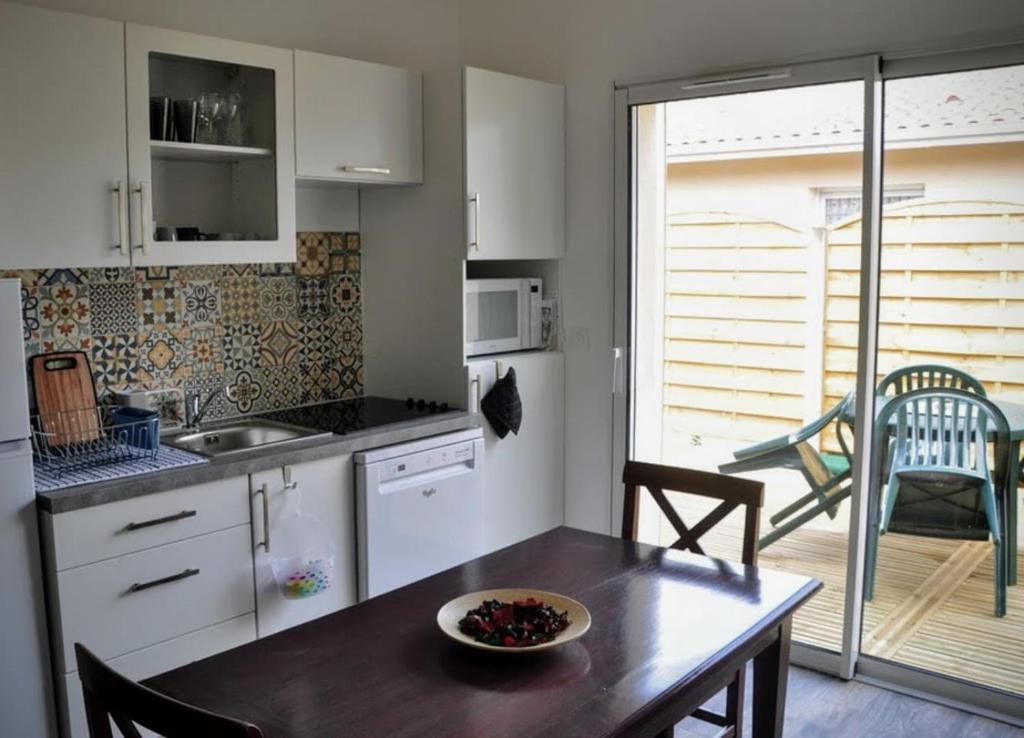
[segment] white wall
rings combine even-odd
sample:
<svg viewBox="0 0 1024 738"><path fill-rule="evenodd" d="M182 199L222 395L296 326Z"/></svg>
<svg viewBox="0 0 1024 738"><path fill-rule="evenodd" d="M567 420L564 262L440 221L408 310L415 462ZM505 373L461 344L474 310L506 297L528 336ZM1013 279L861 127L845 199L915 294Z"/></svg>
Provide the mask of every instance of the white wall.
<svg viewBox="0 0 1024 738"><path fill-rule="evenodd" d="M569 0L567 87L568 167L567 257L564 271L563 314L568 336L577 326L589 332L589 348L569 346L567 353L566 511L568 524L604 531L614 530L608 493L612 483L611 452L611 284L613 180L612 81L645 77L694 75L721 68L751 66L789 60L914 47L946 38L994 35L1024 37L1024 5L1018 0L787 0L729 0L680 2L671 0Z"/></svg>

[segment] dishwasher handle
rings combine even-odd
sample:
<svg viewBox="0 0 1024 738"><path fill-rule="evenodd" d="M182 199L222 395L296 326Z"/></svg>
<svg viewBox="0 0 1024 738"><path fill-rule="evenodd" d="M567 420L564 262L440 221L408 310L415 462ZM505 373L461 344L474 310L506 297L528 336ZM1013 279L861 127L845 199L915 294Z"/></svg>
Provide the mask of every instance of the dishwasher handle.
<svg viewBox="0 0 1024 738"><path fill-rule="evenodd" d="M470 461L450 465L440 468L387 480L382 480L378 487L378 494L384 495L397 493L417 488L435 488L432 493L424 496L429 497L436 493L436 487L437 483L453 478L474 473L476 469L474 461Z"/></svg>

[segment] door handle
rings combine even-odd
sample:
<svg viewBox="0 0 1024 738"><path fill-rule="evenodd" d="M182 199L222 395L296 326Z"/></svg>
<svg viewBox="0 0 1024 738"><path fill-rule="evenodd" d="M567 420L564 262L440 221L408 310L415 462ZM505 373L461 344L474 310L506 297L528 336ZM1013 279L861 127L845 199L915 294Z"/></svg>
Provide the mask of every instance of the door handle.
<svg viewBox="0 0 1024 738"><path fill-rule="evenodd" d="M472 237L468 241L467 248L473 250L479 251L480 247L480 193L473 193L469 195L469 201L472 205L473 219Z"/></svg>
<svg viewBox="0 0 1024 738"><path fill-rule="evenodd" d="M612 389L612 394L621 394L624 390L625 381L624 360L625 350L621 347L612 347L613 360Z"/></svg>
<svg viewBox="0 0 1024 738"><path fill-rule="evenodd" d="M149 189L145 181L140 180L137 188L133 191L139 195L139 211L140 243L136 248L140 249L143 255L148 255L150 251L151 241L151 226L147 221L147 201L149 193Z"/></svg>
<svg viewBox="0 0 1024 738"><path fill-rule="evenodd" d="M470 382L471 387L475 385L476 391L476 401L475 403L478 414L481 410L481 400L482 402L481 393L481 376L477 373Z"/></svg>
<svg viewBox="0 0 1024 738"><path fill-rule="evenodd" d="M128 256L130 251L130 237L128 227L128 217L127 186L125 180L119 180L116 186L111 188L111 192L115 196L117 215L118 242L113 248L118 251L124 256Z"/></svg>
<svg viewBox="0 0 1024 738"><path fill-rule="evenodd" d="M262 497L262 513L264 529L263 534L264 540L256 544L257 549L262 546L266 552L270 552L270 526L269 503L269 485L265 483L254 493Z"/></svg>

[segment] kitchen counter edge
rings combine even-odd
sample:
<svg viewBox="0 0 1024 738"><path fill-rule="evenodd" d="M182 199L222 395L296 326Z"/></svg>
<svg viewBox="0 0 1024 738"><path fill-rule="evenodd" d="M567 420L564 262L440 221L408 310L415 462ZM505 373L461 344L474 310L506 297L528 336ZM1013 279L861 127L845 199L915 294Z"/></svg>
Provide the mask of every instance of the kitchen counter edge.
<svg viewBox="0 0 1024 738"><path fill-rule="evenodd" d="M242 476L285 465L296 464L419 439L480 426L480 415L467 412L452 412L442 416L405 421L346 434L317 438L290 444L283 448L257 449L210 460L206 463L155 471L150 473L91 483L50 491L38 491L36 497L38 509L49 514L58 514L208 482Z"/></svg>

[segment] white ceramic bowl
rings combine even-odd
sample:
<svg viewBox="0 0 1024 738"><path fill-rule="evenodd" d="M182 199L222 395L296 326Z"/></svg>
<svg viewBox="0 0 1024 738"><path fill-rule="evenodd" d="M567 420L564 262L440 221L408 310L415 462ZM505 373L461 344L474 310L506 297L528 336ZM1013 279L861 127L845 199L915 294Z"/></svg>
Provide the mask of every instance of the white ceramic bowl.
<svg viewBox="0 0 1024 738"><path fill-rule="evenodd" d="M446 603L437 613L437 624L445 635L458 642L480 650L508 653L521 653L541 651L557 647L580 637L591 627L591 617L589 611L579 602L559 594L545 591L521 588L486 590L465 594ZM521 647L501 647L479 642L459 630L458 623L469 611L478 607L485 601L494 600L509 602L529 598L538 600L560 612L566 611L571 624L551 641L537 645Z"/></svg>

